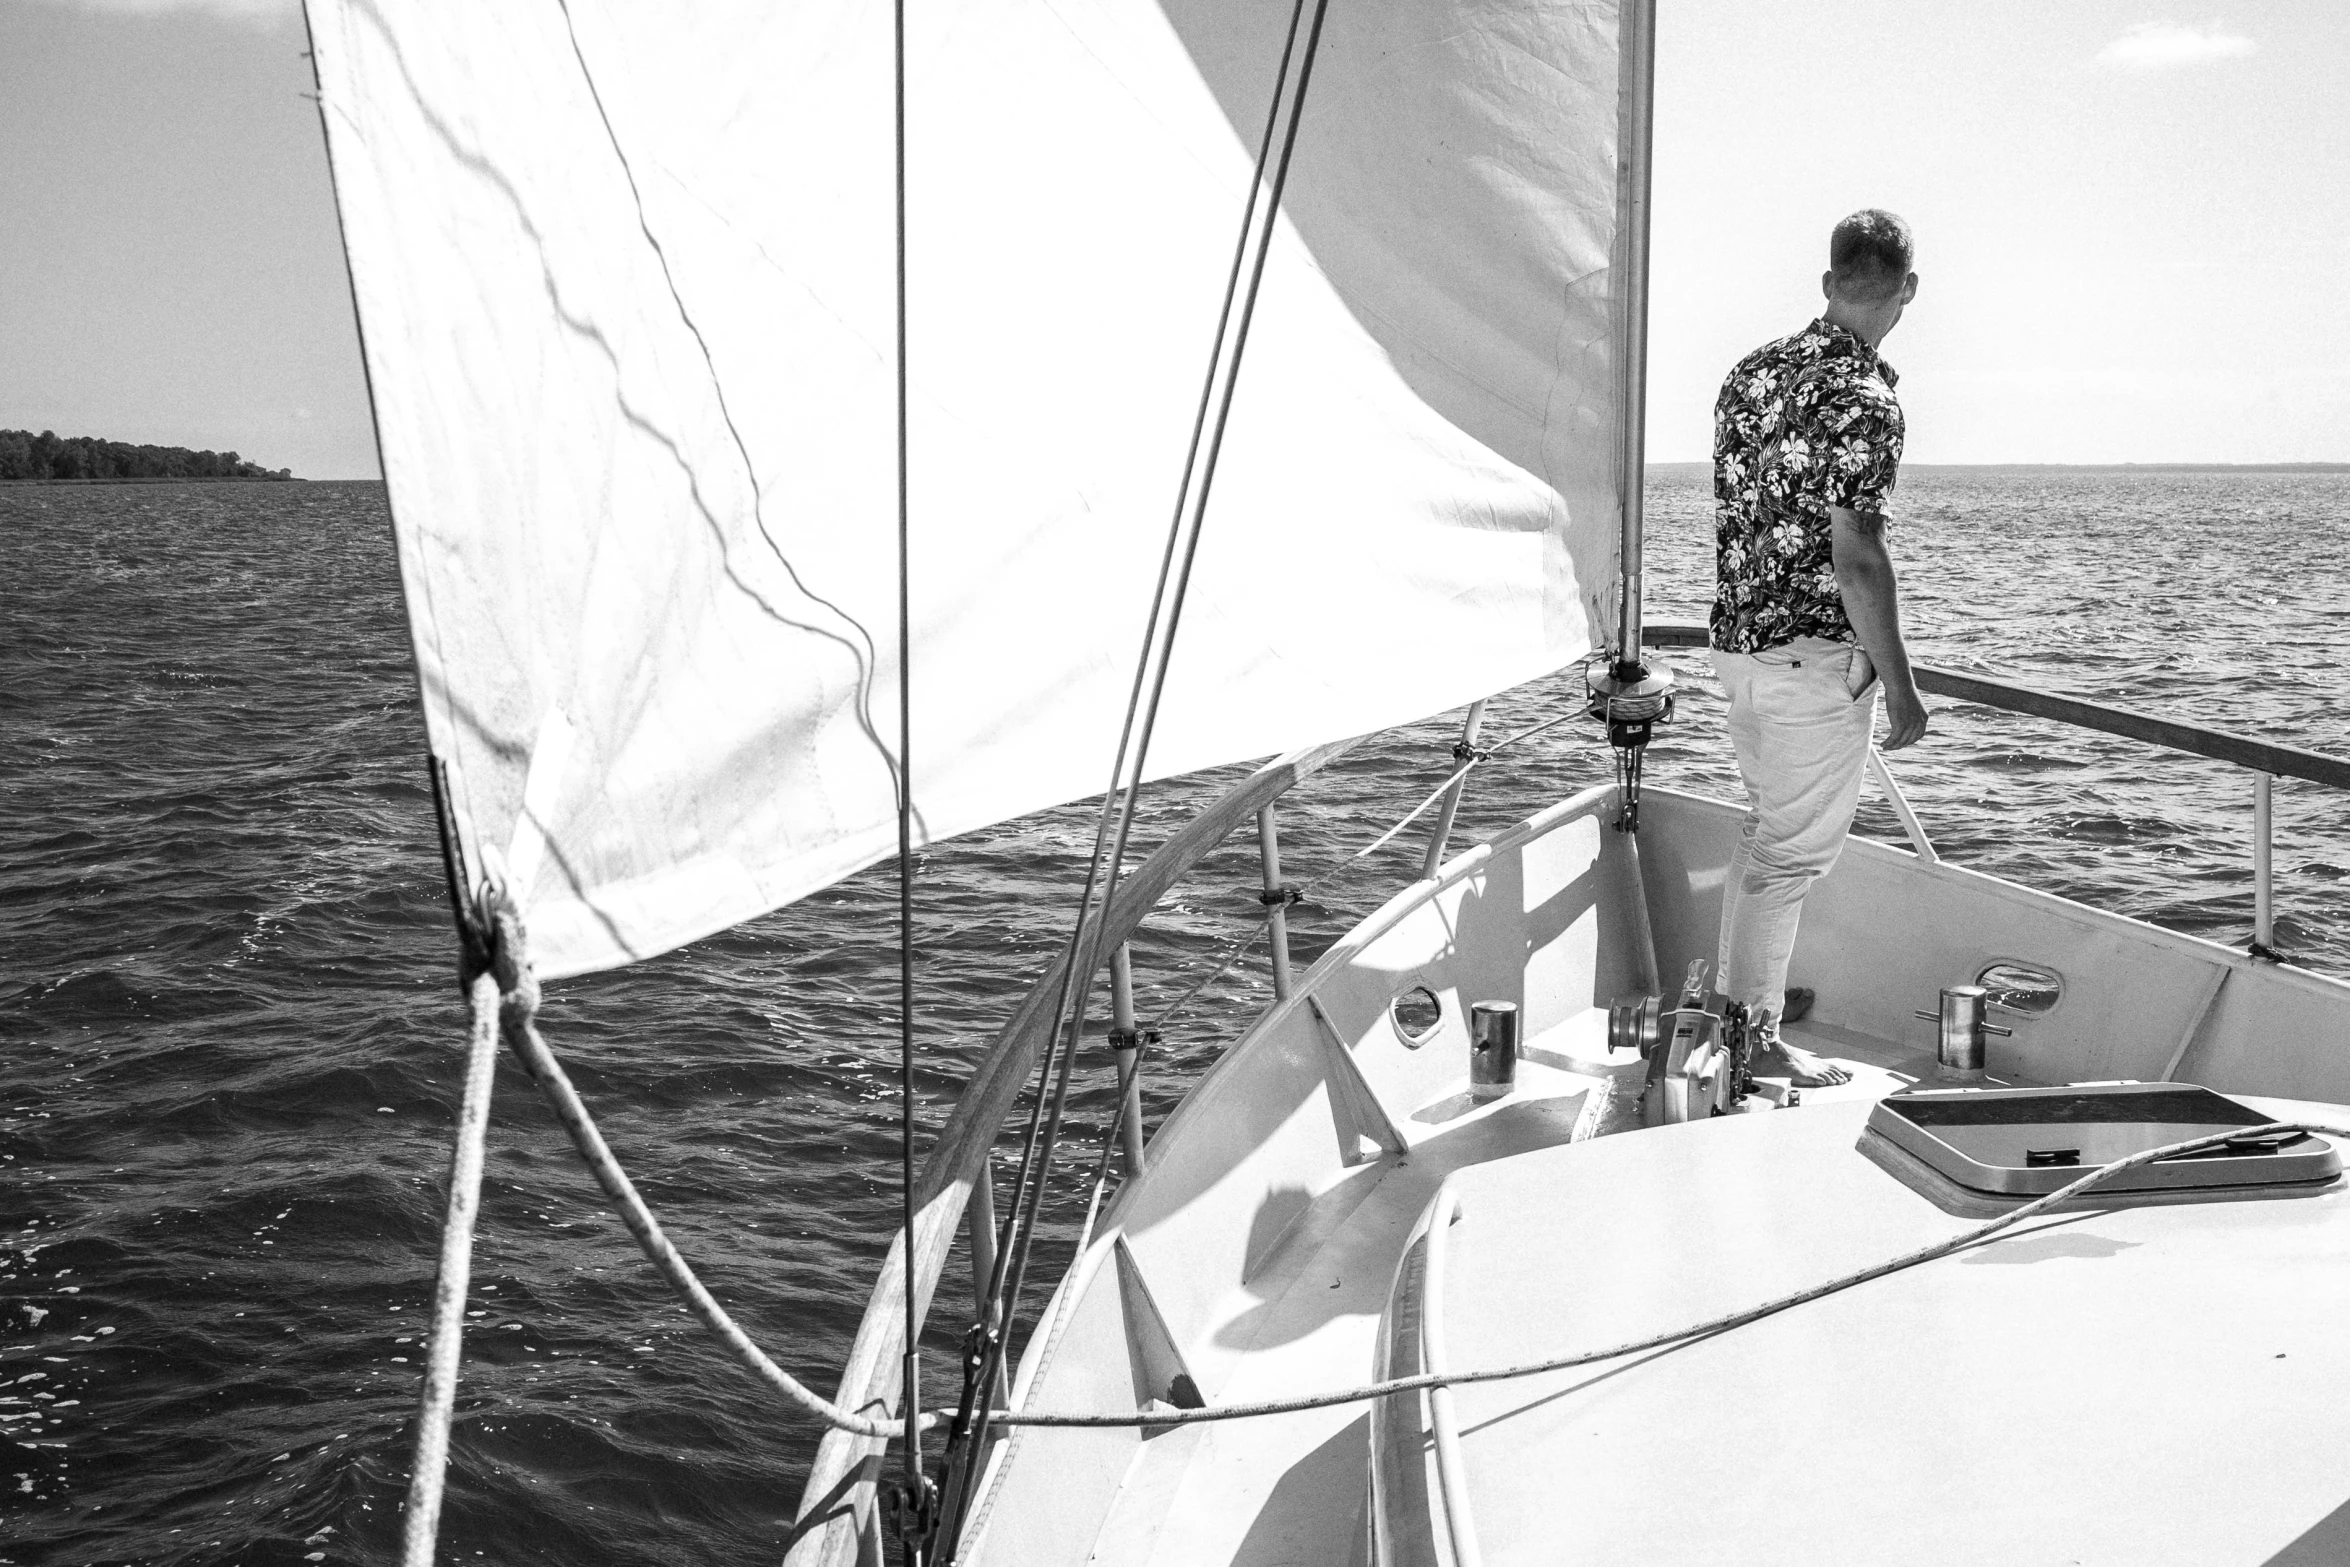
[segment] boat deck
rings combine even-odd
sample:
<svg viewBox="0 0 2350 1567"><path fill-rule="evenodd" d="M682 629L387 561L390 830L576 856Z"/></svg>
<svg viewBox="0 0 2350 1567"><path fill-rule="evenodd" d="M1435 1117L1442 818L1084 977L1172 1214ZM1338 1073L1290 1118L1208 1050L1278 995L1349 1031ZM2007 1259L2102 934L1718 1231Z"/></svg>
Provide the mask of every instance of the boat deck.
<svg viewBox="0 0 2350 1567"><path fill-rule="evenodd" d="M2334 1327L2350 1276L2350 1194L2339 1181L2247 1199L2121 1200L2041 1216L1985 1245L1672 1348L1453 1393L1454 1483L1440 1506L1389 1508L1398 1561L1465 1516L1491 1566L1573 1560L1655 1566L1900 1561L1926 1567L2073 1562L2087 1567L2338 1562L2350 1484L2337 1459L2350 1427L2338 1390L2350 1373L2350 1345ZM1742 1116L1493 1163L1462 1174L1454 1187L1441 1291L1398 1320L1443 1324L1444 1364L1466 1369L1604 1347L1780 1298L1963 1233L1973 1222L1878 1168L1857 1145L1868 1109L1847 1101L1766 1123ZM1423 1406L1401 1399L1385 1406L1410 1459L1419 1459ZM2339 1107L2253 1098L2253 1108L2282 1119L2338 1119ZM1555 1204L1556 1228L1527 1215Z"/></svg>
<svg viewBox="0 0 2350 1567"><path fill-rule="evenodd" d="M1633 1332L1699 1321L1692 1299L1753 1305L1787 1287L1785 1271L1705 1272L1757 1252L1786 1258L1803 1286L1963 1227L1966 1205L1903 1190L1854 1146L1871 1101L1935 1079L1932 1026L1913 1010L2003 961L2027 964L2057 979L2062 1002L1991 1046L1992 1085L2188 1077L2239 1096L2350 1103L2340 1041L2346 988L1885 846L1855 841L1808 901L1796 965L1820 1001L1790 1037L1854 1074L1786 1108L1786 1079L1765 1076L1743 1115L1644 1131L1636 1104L1647 1063L1606 1051L1606 1001L1712 950L1737 812L1721 804L1654 791L1638 854L1608 826L1606 791L1585 791L1459 857L1352 931L1230 1050L1151 1139L1149 1168L1122 1191L1022 1365L1019 1402L1040 1409L1131 1409L1171 1397L1181 1375L1217 1406L1322 1392L1371 1380L1398 1268L1440 1187L1455 1173L1515 1292L1496 1320L1455 1336L1449 1366L1488 1366L1606 1343L1574 1330L1591 1301L1633 1297L1652 1276L1695 1283L1647 1301ZM977 1563L1355 1565L1367 1559L1371 1415L1358 1405L1232 1422L1125 1430L1019 1431L1000 1447L971 1537ZM1786 1389L1752 1380L1660 1392L1682 1429L1644 1428L1651 1467L1513 1458L1508 1434L1478 1438L1494 1473L1555 1509L1580 1558L1661 1562L1662 1539L1712 1539L1715 1561L1754 1555L1711 1528L1725 1465L1773 1470L1741 1492L1791 1540L1801 1534L1773 1487L1845 1496L1839 1477L1805 1478L1726 1452L1710 1432L1767 1419ZM2180 1282L2172 1245L2217 1208L2197 1202L2128 1225L2164 1238L2097 1276L2177 1298L2179 1335L2157 1342L2121 1292L2116 1324L2163 1355L2211 1352L2222 1295ZM2053 1269L1926 1268L1917 1274L1957 1300L2002 1276L2034 1283L1999 1308L2024 1344L2104 1253L2023 1252ZM1482 1104L1467 1094L1467 1010L1483 998L1516 1003L1527 1030L1514 1093ZM2043 1457L2076 1426L2165 1465L2182 1457L2128 1424L2035 1404ZM2257 1530L2309 1528L2343 1499L2298 1470L2293 1495L2265 1494ZM1829 1361L1869 1324L1868 1312L1812 1305L1773 1319L1776 1334L1830 1331ZM2350 1276L2305 1268L2282 1239L2262 1265L2271 1286L2350 1299ZM1559 1560L1557 1531L1532 1545L1505 1521L1522 1498L1479 1505L1497 1521L1486 1560ZM2318 1202L2254 1203L2256 1225L2350 1222L2350 1188ZM1802 1185L1813 1175L1897 1216L1864 1235ZM1952 1422L1982 1435L1997 1420L1946 1375ZM1627 1517L1643 1508L1706 1522L1634 1541ZM1408 1033L1394 1003L1416 989L1439 1004L1439 1023ZM1764 1146L1804 1150L1807 1174L1733 1155ZM2309 1316L2298 1297L2252 1313L2276 1332ZM1810 1393L1828 1429L1841 1385L1825 1374ZM2264 1452L2230 1403L2231 1452ZM1818 1560L1883 1560L1846 1538ZM2191 1432L2202 1412L2138 1399ZM1730 1365L1713 1350L1660 1357L1677 1365ZM1869 1396L1900 1407L1908 1390L1878 1377ZM1646 1370L1585 1377L1620 1393ZM1515 1406L1461 1394L1515 1428ZM1920 1347L1903 1342L1865 1352L1896 1364ZM1592 1433L1559 1429L1542 1438L1573 1447ZM1706 1402L1754 1398L1734 1419ZM2073 1348L2103 1342L2095 1330L2067 1331ZM1737 1356L1769 1336L1740 1331Z"/></svg>
<svg viewBox="0 0 2350 1567"><path fill-rule="evenodd" d="M1243 1287L1226 1299L1213 1333L1219 1343L1246 1352L1214 1397L1219 1404L1271 1399L1362 1382L1370 1375L1396 1261L1413 1226L1446 1178L1463 1169L1562 1144L1636 1130L1644 1061L1605 1050L1606 1013L1595 1007L1524 1044L1515 1092L1481 1105L1469 1098L1466 1077L1412 1110L1399 1124L1412 1145L1409 1157L1394 1164L1297 1266L1278 1270L1280 1291L1264 1296ZM1367 1502L1367 1405L1176 1429L1146 1442L1094 1546L1093 1561L1142 1564L1234 1563L1236 1567L1336 1567L1361 1561ZM1801 1024L1788 1030L1799 1042L1854 1072L1851 1083L1803 1092L1802 1107L1872 1101L1932 1073L1932 1051ZM1787 1086L1782 1076L1748 1104L1770 1114ZM1359 1526L1333 1530L1339 1516Z"/></svg>

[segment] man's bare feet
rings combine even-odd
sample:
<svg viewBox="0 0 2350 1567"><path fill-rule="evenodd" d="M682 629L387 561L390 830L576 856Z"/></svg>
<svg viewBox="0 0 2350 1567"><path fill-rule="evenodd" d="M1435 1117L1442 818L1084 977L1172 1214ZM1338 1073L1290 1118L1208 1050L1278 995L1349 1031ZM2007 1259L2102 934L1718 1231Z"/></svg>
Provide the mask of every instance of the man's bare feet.
<svg viewBox="0 0 2350 1567"><path fill-rule="evenodd" d="M1755 1058L1758 1066L1776 1059L1788 1068L1792 1085L1799 1088L1825 1087L1851 1081L1850 1071L1810 1052L1786 1042L1773 1031L1760 1034L1755 1041Z"/></svg>

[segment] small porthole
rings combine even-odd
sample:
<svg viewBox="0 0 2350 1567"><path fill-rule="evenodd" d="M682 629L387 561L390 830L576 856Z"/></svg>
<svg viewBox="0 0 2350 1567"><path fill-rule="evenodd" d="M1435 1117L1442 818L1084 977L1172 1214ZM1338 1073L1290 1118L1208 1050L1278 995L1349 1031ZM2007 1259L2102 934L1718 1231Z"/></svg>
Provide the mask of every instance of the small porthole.
<svg viewBox="0 0 2350 1567"><path fill-rule="evenodd" d="M1976 982L1986 990L1989 1004L2010 1013L2026 1017L2040 1017L2054 1011L2062 996L2062 978L2055 972L2028 964L2003 960L1988 965L1978 974Z"/></svg>
<svg viewBox="0 0 2350 1567"><path fill-rule="evenodd" d="M1398 1035L1407 1047L1417 1048L1431 1039L1442 1020L1442 1005L1434 993L1423 985L1406 991L1396 997L1391 1004L1391 1019Z"/></svg>

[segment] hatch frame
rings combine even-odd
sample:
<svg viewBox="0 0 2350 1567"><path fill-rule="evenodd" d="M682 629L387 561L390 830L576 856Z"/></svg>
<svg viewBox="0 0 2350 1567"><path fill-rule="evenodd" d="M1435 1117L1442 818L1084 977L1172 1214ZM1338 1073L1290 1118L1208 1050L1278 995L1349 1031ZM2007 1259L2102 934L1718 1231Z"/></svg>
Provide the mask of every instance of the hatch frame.
<svg viewBox="0 0 2350 1567"><path fill-rule="evenodd" d="M2051 1194L2113 1159L2236 1125L2247 1129L2272 1124L2274 1119L2200 1085L2162 1082L2088 1084L2030 1088L1913 1090L1887 1096L1873 1107L1866 1128L1972 1195L2027 1198ZM2276 1146L2173 1157L2124 1171L2097 1189L2102 1193L2174 1191L2307 1191L2339 1180L2343 1162L2332 1142L2303 1132ZM2018 1163L1997 1157L2017 1126L2047 1128L2043 1152L2076 1154L2074 1162ZM2107 1129L2102 1137L2082 1137L2062 1130L2068 1127ZM2047 1114L2029 1114L2043 1104Z"/></svg>

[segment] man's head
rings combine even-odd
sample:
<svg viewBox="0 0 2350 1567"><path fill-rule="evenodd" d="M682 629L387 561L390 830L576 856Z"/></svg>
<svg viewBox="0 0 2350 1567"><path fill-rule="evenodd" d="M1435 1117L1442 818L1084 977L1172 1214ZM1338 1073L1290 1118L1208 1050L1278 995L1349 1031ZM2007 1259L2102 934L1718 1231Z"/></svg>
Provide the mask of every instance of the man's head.
<svg viewBox="0 0 2350 1567"><path fill-rule="evenodd" d="M1874 346L1899 320L1903 309L1915 295L1919 279L1914 270L1914 239L1908 224L1894 213L1872 208L1855 212L1838 223L1830 235L1830 269L1822 276L1823 291L1830 303L1827 318L1854 331Z"/></svg>

